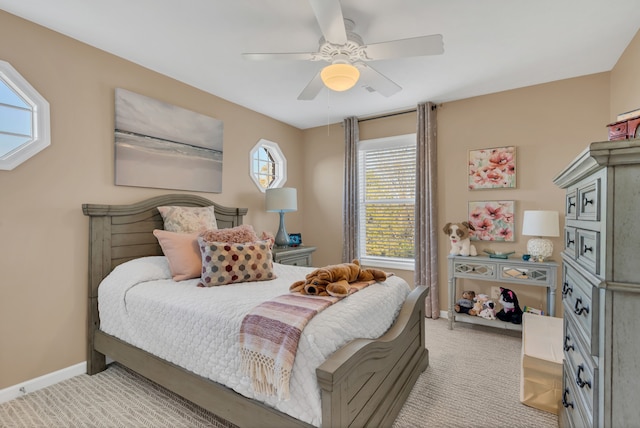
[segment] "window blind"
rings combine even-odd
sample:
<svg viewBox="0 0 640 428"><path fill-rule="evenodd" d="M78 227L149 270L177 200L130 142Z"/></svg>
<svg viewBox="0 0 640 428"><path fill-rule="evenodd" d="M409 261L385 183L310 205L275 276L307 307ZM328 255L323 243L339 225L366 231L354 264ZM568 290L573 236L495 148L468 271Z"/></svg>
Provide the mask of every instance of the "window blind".
<svg viewBox="0 0 640 428"><path fill-rule="evenodd" d="M416 156L415 140L401 144L392 141L384 148L378 144L369 149L365 144L359 153L360 193L360 254L365 257L392 259L414 259L414 234L415 174Z"/></svg>

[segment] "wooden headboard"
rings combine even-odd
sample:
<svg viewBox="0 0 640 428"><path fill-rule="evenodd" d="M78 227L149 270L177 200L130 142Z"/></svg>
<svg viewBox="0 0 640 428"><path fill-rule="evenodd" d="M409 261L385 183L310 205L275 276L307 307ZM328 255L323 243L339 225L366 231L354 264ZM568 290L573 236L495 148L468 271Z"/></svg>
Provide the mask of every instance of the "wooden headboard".
<svg viewBox="0 0 640 428"><path fill-rule="evenodd" d="M188 194L168 194L144 200L137 203L125 205L82 204L83 213L90 217L89 230L89 271L90 297L97 297L97 289L100 282L118 265L129 260L146 256L163 255L161 248L152 232L156 229L164 229L162 217L157 209L158 206L190 206L201 207L213 205L217 222L219 228L227 228L241 225L248 210L244 208L231 208L222 206L202 197Z"/></svg>

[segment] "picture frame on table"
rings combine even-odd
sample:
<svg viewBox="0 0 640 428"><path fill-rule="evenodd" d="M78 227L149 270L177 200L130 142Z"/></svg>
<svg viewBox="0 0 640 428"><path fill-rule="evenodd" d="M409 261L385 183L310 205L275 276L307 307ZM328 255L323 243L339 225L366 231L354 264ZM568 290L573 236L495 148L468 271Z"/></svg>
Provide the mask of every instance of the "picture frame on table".
<svg viewBox="0 0 640 428"><path fill-rule="evenodd" d="M289 246L294 247L301 246L302 244L302 240L301 233L293 233L289 234Z"/></svg>

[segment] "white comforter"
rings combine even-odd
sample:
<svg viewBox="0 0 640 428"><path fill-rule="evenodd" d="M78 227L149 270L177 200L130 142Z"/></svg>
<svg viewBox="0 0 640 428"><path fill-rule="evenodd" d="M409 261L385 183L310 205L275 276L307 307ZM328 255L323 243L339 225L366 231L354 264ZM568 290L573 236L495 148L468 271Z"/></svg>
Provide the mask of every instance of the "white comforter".
<svg viewBox="0 0 640 428"><path fill-rule="evenodd" d="M301 279L313 269L278 264L274 264L277 280L236 284L207 288L197 288L198 279L176 282L172 280L166 258L160 256L137 259L118 266L99 286L99 307L101 330L186 369L224 385L247 397L261 401L293 417L316 426L321 424L320 390L316 380L315 369L336 350L355 338L376 338L385 333L394 321L410 289L407 282L393 275L385 283L376 283L329 307L312 319L303 331L294 365L290 387L292 399L284 401L254 393L249 378L242 375L239 366L239 332L242 319L255 306L278 295L285 294L292 283Z"/></svg>

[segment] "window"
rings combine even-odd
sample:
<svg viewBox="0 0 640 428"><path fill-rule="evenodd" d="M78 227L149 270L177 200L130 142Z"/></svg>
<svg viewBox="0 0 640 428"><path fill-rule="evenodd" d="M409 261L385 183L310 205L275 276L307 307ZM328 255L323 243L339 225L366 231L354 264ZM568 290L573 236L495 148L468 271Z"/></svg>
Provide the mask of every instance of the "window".
<svg viewBox="0 0 640 428"><path fill-rule="evenodd" d="M11 170L30 158L51 144L50 143L49 103L6 61L0 61L0 170Z"/></svg>
<svg viewBox="0 0 640 428"><path fill-rule="evenodd" d="M366 140L359 143L358 169L359 173L359 201L360 253L362 263L374 266L412 270L414 266L415 253L414 246L414 221L416 161L416 134L399 136L372 140Z"/></svg>
<svg viewBox="0 0 640 428"><path fill-rule="evenodd" d="M253 148L250 153L250 173L251 177L259 189L263 192L269 188L281 187L286 181L286 159L279 148L278 144L264 139L261 139Z"/></svg>

